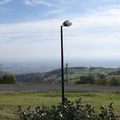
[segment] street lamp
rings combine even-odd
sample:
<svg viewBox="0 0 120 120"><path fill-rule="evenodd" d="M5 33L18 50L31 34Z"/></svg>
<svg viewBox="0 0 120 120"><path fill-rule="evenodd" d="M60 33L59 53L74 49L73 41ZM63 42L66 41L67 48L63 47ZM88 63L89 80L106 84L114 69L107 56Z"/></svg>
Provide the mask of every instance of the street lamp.
<svg viewBox="0 0 120 120"><path fill-rule="evenodd" d="M64 21L62 25L60 26L61 34L61 78L62 92L62 104L64 105L65 100L64 89L64 57L63 44L63 27L68 27L72 25L72 24L69 20L65 20L67 21Z"/></svg>

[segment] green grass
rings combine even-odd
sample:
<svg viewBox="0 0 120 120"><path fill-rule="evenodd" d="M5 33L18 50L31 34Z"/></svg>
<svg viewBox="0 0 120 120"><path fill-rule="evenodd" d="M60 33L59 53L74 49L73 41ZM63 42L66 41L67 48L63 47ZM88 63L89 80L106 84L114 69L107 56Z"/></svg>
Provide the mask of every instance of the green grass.
<svg viewBox="0 0 120 120"><path fill-rule="evenodd" d="M20 105L24 108L29 105L31 105L33 107L44 104L48 106L55 105L59 104L59 103L61 100L61 92L57 91L41 92L36 91L38 92L30 91L32 92L24 92L6 93L0 93L0 120L17 120L18 117L16 113L17 113L18 106ZM107 106L112 102L114 102L114 104L113 104L115 112L119 114L120 112L120 94L118 93L108 93L90 92L74 92L70 91L65 93L66 97L71 100L75 100L76 98L81 97L83 102L86 103L88 102L93 104L94 107L95 105L95 109L96 111L100 110L98 108L102 105Z"/></svg>

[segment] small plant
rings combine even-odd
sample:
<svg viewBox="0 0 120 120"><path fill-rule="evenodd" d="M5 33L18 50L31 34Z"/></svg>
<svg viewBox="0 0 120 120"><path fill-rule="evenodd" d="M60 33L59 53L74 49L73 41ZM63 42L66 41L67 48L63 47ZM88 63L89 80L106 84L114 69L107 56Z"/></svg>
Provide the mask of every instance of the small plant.
<svg viewBox="0 0 120 120"><path fill-rule="evenodd" d="M100 108L100 112L101 111L99 115L99 120L118 120L118 117L113 111L112 103L113 104L112 102L109 106L109 107L108 111L105 107L101 106Z"/></svg>
<svg viewBox="0 0 120 120"><path fill-rule="evenodd" d="M76 99L75 102L70 101L66 99L65 102L65 103L63 106L61 103L57 106L46 107L45 105L39 106L36 107L35 110L32 110L30 106L26 108L28 109L24 110L23 112L21 108L21 111L19 112L20 120L119 120L119 118L113 111L112 102L109 106L107 110L105 107L101 106L100 109L100 113L96 113L93 106L92 105L87 103L88 104L82 104L81 99Z"/></svg>

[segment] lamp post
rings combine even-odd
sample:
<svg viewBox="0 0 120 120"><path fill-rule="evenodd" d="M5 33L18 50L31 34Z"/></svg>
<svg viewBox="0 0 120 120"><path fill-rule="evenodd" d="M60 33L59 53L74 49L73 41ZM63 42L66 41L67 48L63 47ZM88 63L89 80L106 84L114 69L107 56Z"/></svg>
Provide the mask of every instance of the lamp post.
<svg viewBox="0 0 120 120"><path fill-rule="evenodd" d="M62 92L62 104L64 105L65 100L64 89L64 56L63 43L63 27L68 27L72 25L72 24L69 20L65 20L67 21L64 21L62 25L60 26L61 36L61 78Z"/></svg>

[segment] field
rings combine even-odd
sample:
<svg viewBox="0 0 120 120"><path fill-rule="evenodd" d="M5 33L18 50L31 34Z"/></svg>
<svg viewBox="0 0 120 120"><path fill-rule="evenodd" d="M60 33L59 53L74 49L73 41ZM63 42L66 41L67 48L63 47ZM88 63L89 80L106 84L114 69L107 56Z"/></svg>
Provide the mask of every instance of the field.
<svg viewBox="0 0 120 120"><path fill-rule="evenodd" d="M23 92L13 92L7 93L1 92L0 95L0 120L16 120L18 119L17 110L19 105L21 105L24 110L26 106L30 105L34 108L36 106L44 104L48 106L55 105L59 104L59 103L61 100L61 92L59 91L29 91L25 91ZM95 105L95 110L98 111L100 106L103 105L107 107L111 102L114 102L113 107L114 105L114 111L119 114L120 112L120 93L118 92L108 92L110 93L104 92L85 92L71 91L67 91L66 93L65 91L65 95L68 99L73 100L74 100L77 98L82 98L83 103L84 103L88 102L93 104L94 107Z"/></svg>

